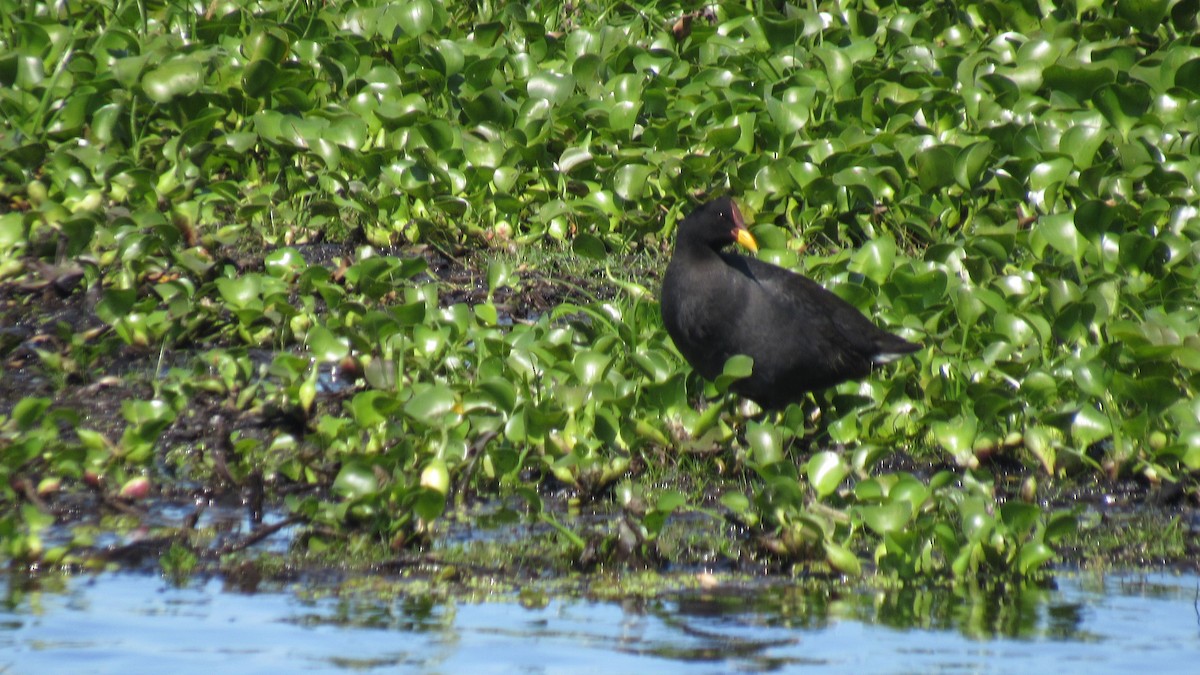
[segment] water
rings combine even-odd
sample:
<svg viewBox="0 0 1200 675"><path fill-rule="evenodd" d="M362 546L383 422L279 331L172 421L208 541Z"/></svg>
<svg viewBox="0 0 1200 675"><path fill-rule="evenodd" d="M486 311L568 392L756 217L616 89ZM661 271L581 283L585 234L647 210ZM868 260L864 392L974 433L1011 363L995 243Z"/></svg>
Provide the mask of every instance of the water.
<svg viewBox="0 0 1200 675"><path fill-rule="evenodd" d="M11 673L337 673L443 672L448 673L731 672L813 670L861 673L1081 672L1194 672L1200 657L1200 627L1195 604L1200 577L1192 575L1063 576L1056 587L990 596L936 592L806 591L779 584L668 594L656 599L604 602L555 598L528 608L514 599L476 604L420 595L381 600L364 591L308 601L298 592L237 593L224 591L218 579L176 589L157 577L127 572L87 577L0 581L0 672Z"/></svg>

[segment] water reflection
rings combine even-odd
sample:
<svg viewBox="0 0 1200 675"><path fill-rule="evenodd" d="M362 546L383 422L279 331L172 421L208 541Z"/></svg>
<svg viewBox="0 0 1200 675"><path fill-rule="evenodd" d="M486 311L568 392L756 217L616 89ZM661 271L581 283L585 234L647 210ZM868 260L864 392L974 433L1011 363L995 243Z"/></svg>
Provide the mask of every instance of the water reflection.
<svg viewBox="0 0 1200 675"><path fill-rule="evenodd" d="M872 591L778 583L758 583L607 602L555 598L531 591L540 601L522 603L520 597L480 603L451 600L435 589L384 599L367 583L326 598L309 599L309 589L255 594L226 593L217 579L180 589L147 575L106 574L89 578L11 576L0 583L0 672L138 672L211 673L214 667L229 672L428 670L448 672L689 672L778 671L799 667L858 672L1011 672L1045 668L1114 671L1159 668L1170 673L1200 656L1200 631L1194 604L1200 577L1163 575L1113 577L1064 575L1054 584L1036 588L1002 588L987 592L904 589Z"/></svg>

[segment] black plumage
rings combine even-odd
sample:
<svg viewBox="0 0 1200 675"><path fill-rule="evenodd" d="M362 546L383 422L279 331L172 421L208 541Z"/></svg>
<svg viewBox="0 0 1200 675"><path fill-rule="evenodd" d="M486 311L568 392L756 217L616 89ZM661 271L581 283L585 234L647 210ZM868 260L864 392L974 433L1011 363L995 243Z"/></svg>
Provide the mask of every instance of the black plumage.
<svg viewBox="0 0 1200 675"><path fill-rule="evenodd" d="M700 206L679 223L674 251L662 284L661 309L665 327L680 352L703 377L713 380L721 373L728 358L741 353L754 359L753 374L735 383L731 389L771 410L802 400L805 394L868 375L873 364L919 350L921 346L881 329L851 305L808 278L757 259L720 250L736 241L755 253L758 246L746 228L734 201L723 197Z"/></svg>

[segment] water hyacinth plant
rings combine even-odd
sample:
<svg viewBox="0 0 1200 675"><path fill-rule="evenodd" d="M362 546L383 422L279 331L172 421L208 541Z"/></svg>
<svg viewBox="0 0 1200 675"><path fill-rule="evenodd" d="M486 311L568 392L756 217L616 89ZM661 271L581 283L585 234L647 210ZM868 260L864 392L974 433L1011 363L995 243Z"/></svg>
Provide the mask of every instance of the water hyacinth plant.
<svg viewBox="0 0 1200 675"><path fill-rule="evenodd" d="M92 527L55 528L95 512L84 524L123 533L163 505L236 494L296 520L295 552L357 551L368 557L449 545L446 531L490 503L553 540L562 566L762 559L848 574L967 579L1034 575L1055 559L1054 544L1075 534L1076 519L1053 485L1132 479L1194 499L1200 456L1200 341L1197 111L1200 77L1196 3L854 3L639 3L350 2L58 3L0 1L0 552L21 565L101 562ZM726 389L753 366L733 359L715 384L694 375L665 336L654 297L676 222L703 196L736 194L766 261L806 273L884 325L922 336L929 349L862 382L842 384L820 402L772 415L743 415ZM160 534L171 561L231 550L183 521ZM673 523L712 527L716 544L679 546Z"/></svg>

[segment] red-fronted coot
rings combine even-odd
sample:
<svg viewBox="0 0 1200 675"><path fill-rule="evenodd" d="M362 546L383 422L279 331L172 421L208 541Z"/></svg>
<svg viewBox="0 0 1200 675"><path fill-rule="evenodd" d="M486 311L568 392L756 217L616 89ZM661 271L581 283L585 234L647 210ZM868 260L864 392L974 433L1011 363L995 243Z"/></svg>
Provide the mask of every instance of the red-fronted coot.
<svg viewBox="0 0 1200 675"><path fill-rule="evenodd" d="M735 242L756 253L758 248L733 200L725 197L703 204L679 223L674 251L662 284L661 309L664 326L682 355L704 377L712 381L721 373L728 358L741 353L753 359L752 375L733 383L732 390L768 409L779 409L802 400L807 392L828 388L843 381L865 377L873 365L918 350L922 347L881 329L851 305L808 278L758 259L720 250Z"/></svg>

